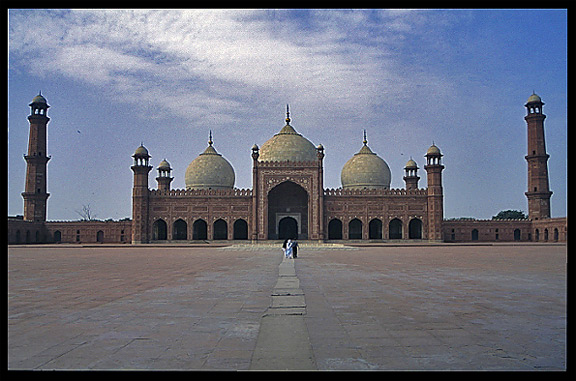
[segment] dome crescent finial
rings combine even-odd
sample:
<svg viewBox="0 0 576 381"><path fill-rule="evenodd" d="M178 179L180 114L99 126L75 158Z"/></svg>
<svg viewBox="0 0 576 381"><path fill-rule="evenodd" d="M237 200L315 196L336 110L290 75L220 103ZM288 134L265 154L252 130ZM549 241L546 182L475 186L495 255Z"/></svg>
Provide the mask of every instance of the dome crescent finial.
<svg viewBox="0 0 576 381"><path fill-rule="evenodd" d="M291 122L289 108L289 104L287 104L286 107L286 123L289 124L290 120Z"/></svg>

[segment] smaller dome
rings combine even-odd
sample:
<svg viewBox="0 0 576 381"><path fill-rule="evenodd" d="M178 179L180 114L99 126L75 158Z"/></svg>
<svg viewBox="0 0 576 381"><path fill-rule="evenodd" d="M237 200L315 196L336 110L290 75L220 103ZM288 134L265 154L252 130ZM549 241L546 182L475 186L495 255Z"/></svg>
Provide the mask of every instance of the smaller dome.
<svg viewBox="0 0 576 381"><path fill-rule="evenodd" d="M212 145L212 141L210 136L209 146L199 156L190 163L185 172L185 183L187 189L233 189L235 180L235 175L232 165L220 154L218 154Z"/></svg>
<svg viewBox="0 0 576 381"><path fill-rule="evenodd" d="M411 158L406 164L405 169L418 169L417 163Z"/></svg>
<svg viewBox="0 0 576 381"><path fill-rule="evenodd" d="M441 152L439 148L433 143L428 150L426 154L427 155L441 155Z"/></svg>
<svg viewBox="0 0 576 381"><path fill-rule="evenodd" d="M391 173L387 163L370 149L367 145L366 137L364 137L363 146L353 157L346 162L341 172L341 181L343 189L353 189L357 190L366 189L389 189L391 181Z"/></svg>
<svg viewBox="0 0 576 381"><path fill-rule="evenodd" d="M171 168L169 162L165 159L161 161L157 169L160 170L171 170Z"/></svg>
<svg viewBox="0 0 576 381"><path fill-rule="evenodd" d="M536 103L542 103L541 97L534 93L528 98L526 104L538 102Z"/></svg>
<svg viewBox="0 0 576 381"><path fill-rule="evenodd" d="M136 157L136 156L141 157L149 157L149 153L147 149L142 145L136 149L136 150L133 156Z"/></svg>

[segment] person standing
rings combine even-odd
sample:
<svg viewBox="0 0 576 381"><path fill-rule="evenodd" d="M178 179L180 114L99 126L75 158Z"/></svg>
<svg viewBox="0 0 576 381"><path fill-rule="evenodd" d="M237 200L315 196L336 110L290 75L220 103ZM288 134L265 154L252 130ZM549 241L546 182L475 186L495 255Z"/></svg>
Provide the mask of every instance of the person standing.
<svg viewBox="0 0 576 381"><path fill-rule="evenodd" d="M298 243L295 239L293 242L292 240L292 254L293 258L297 258Z"/></svg>
<svg viewBox="0 0 576 381"><path fill-rule="evenodd" d="M285 255L286 258L293 258L292 254L293 254L292 242L289 238L286 244Z"/></svg>
<svg viewBox="0 0 576 381"><path fill-rule="evenodd" d="M282 249L285 256L286 256L286 252L287 244L289 240L290 239L286 238L283 243L282 245Z"/></svg>

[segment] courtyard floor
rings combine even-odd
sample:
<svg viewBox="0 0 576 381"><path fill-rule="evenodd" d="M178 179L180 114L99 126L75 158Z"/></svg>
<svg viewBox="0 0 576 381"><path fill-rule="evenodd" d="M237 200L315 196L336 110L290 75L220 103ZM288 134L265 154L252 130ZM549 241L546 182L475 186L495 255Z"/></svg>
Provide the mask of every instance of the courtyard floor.
<svg viewBox="0 0 576 381"><path fill-rule="evenodd" d="M342 247L300 247L298 259L284 261L280 248L247 245L242 247L102 246L84 247L76 245L12 246L8 248L8 370L128 370L239 370L262 369L374 370L468 370L561 371L566 369L567 253L565 244L493 245L449 245Z"/></svg>

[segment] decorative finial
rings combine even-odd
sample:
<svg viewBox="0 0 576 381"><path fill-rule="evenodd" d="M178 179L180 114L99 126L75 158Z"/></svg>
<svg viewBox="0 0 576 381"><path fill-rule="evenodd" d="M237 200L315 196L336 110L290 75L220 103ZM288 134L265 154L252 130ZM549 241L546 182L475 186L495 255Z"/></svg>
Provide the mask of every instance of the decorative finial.
<svg viewBox="0 0 576 381"><path fill-rule="evenodd" d="M364 128L363 133L363 144L366 145L367 145L366 131Z"/></svg>
<svg viewBox="0 0 576 381"><path fill-rule="evenodd" d="M213 143L212 138L212 133L210 129L209 134L209 139L208 143L211 147Z"/></svg>
<svg viewBox="0 0 576 381"><path fill-rule="evenodd" d="M289 106L287 103L286 111L287 109L286 114L286 122L288 125L290 121L290 117Z"/></svg>

